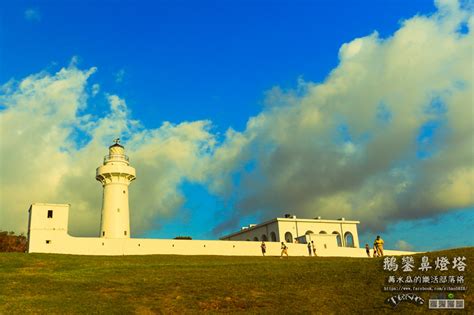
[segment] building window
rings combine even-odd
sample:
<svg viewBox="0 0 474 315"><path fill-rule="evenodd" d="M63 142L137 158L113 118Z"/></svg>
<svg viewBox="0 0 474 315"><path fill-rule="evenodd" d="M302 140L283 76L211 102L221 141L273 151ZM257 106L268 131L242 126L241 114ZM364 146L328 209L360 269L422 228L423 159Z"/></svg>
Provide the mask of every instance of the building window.
<svg viewBox="0 0 474 315"><path fill-rule="evenodd" d="M47 218L53 218L53 210L49 210L48 209Z"/></svg>
<svg viewBox="0 0 474 315"><path fill-rule="evenodd" d="M344 236L346 247L354 247L354 242L352 233L348 232L347 231L344 235Z"/></svg>
<svg viewBox="0 0 474 315"><path fill-rule="evenodd" d="M253 240L255 241L259 241L258 237L254 237Z"/></svg>
<svg viewBox="0 0 474 315"><path fill-rule="evenodd" d="M325 231L320 231L319 234L327 234L327 232Z"/></svg>
<svg viewBox="0 0 474 315"><path fill-rule="evenodd" d="M306 231L305 235L315 234L314 233L314 232L310 230L309 230L307 231Z"/></svg>
<svg viewBox="0 0 474 315"><path fill-rule="evenodd" d="M124 231L124 235L126 236L127 235L127 231Z"/></svg>
<svg viewBox="0 0 474 315"><path fill-rule="evenodd" d="M340 234L336 231L335 231L331 234L335 234L336 236L337 245L338 247L342 247L342 240Z"/></svg>
<svg viewBox="0 0 474 315"><path fill-rule="evenodd" d="M285 235L285 241L288 243L293 243L293 238L291 233L290 232L286 232Z"/></svg>
<svg viewBox="0 0 474 315"><path fill-rule="evenodd" d="M46 244L50 244L51 242L51 240L46 240Z"/></svg>
<svg viewBox="0 0 474 315"><path fill-rule="evenodd" d="M264 233L261 237L262 241L268 241L268 239L266 235Z"/></svg>
<svg viewBox="0 0 474 315"><path fill-rule="evenodd" d="M272 242L276 242L277 241L275 232L272 232L271 231L270 236Z"/></svg>
<svg viewBox="0 0 474 315"><path fill-rule="evenodd" d="M102 234L102 236L105 236L105 231L103 231Z"/></svg>

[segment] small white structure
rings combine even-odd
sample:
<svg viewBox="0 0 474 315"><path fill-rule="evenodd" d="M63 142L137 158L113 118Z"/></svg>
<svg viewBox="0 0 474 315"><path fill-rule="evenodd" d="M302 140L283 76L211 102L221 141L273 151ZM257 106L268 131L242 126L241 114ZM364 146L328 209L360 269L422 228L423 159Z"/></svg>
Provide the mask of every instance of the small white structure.
<svg viewBox="0 0 474 315"><path fill-rule="evenodd" d="M261 256L260 241L266 241L267 256L280 256L280 241L286 240L289 256L308 256L307 241L313 241L317 249L318 256L367 257L364 249L359 247L357 228L358 221L310 219L299 219L295 217L279 218L257 225L252 226L217 240L138 239L130 238L130 216L128 196L128 186L136 177L135 169L131 167L123 146L119 144L118 138L113 145L109 147L109 154L105 156L103 164L97 168L96 179L103 184L103 198L100 237L73 237L68 234L68 226L69 204L33 203L29 209L28 238L28 253L47 253L89 255L136 255L159 254ZM410 255L414 252L406 252L385 250L386 255Z"/></svg>

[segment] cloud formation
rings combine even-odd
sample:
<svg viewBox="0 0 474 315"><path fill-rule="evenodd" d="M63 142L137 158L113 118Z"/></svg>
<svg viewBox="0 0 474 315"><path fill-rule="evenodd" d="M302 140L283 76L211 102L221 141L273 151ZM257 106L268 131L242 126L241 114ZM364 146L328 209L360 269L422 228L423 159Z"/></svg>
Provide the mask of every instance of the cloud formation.
<svg viewBox="0 0 474 315"><path fill-rule="evenodd" d="M91 235L98 233L101 203L100 184L94 182L95 171L111 140L119 135L126 140L126 148L140 177L130 188L133 231L141 232L154 227L155 218L174 215L186 200L179 188L184 181L205 184L210 192L229 202L231 208L224 211L229 218L216 229L217 233L236 227L239 217L258 214L264 219L290 212L302 217L348 218L361 220L365 229L379 230L397 220L429 217L455 209L474 206L474 167L472 162L473 132L472 30L474 18L454 1L438 1L438 12L430 16L417 16L405 21L393 36L383 39L376 32L342 45L339 52L340 63L321 84L299 80L296 90L284 91L277 87L267 92L266 105L260 114L249 119L245 131L228 130L220 142L209 121L183 122L179 124L164 123L157 129L147 129L132 117L125 101L116 95L106 95L109 111L104 117L96 117L87 111L91 96L97 95L99 85L88 88L88 80L96 68L81 70L74 63L54 74L42 73L31 75L18 82L12 81L2 85L0 97L0 127L1 181L0 216L1 228L24 231L28 205L35 201L71 203L71 229L74 234Z"/></svg>
<svg viewBox="0 0 474 315"><path fill-rule="evenodd" d="M413 246L404 240L398 240L395 245L395 248L399 250L406 251L411 251L413 250Z"/></svg>
<svg viewBox="0 0 474 315"><path fill-rule="evenodd" d="M124 100L115 95L108 95L109 113L103 117L95 117L89 114L79 114L87 109L88 98L86 86L88 78L95 72L95 68L80 70L72 63L68 68L64 68L55 74L41 73L30 76L19 82L9 82L2 87L3 93L0 99L2 106L0 117L1 183L2 189L0 219L2 229L26 230L28 205L33 202L68 203L72 204L70 226L73 235L98 235L101 204L101 185L94 180L96 167L101 164L101 157L107 154L107 147L117 135L129 140L128 153L133 156L133 164L141 178L131 186L132 229L137 232L153 228L153 218L168 216L182 205L184 198L179 191L178 187L185 177L189 181L201 181L203 174L199 161L213 143L213 136L209 132L209 121L186 122L176 125L166 122L159 128L144 130L138 121L131 119L130 113ZM80 138L89 138L83 146L77 147L82 142Z"/></svg>
<svg viewBox="0 0 474 315"><path fill-rule="evenodd" d="M95 97L100 91L100 85L97 83L96 83L92 85L92 89L91 91L92 97Z"/></svg>
<svg viewBox="0 0 474 315"><path fill-rule="evenodd" d="M217 193L234 196L236 201L233 219L223 223L215 232L219 232L235 225L239 216L259 213L265 219L289 212L304 217L321 216L327 218L343 217L361 220L365 229L379 230L396 220L429 217L457 208L469 207L474 204L473 124L472 37L473 17L453 1L441 1L437 3L439 11L431 16L417 16L403 22L399 30L389 38L381 39L376 32L342 45L339 52L340 63L321 84L299 81L297 90L283 91L276 87L268 93L266 110L250 119L244 132L229 132L224 144L216 149L210 187ZM238 172L239 182L232 186L230 180Z"/></svg>

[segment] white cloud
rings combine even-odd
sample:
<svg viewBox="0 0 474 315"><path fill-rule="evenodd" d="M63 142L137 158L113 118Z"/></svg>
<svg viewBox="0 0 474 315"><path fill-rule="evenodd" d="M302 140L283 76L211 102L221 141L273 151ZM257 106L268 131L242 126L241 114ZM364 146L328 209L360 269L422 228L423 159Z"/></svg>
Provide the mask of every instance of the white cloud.
<svg viewBox="0 0 474 315"><path fill-rule="evenodd" d="M198 182L203 180L202 162L214 140L209 131L209 122L199 121L174 125L166 122L158 129L143 129L138 121L131 119L129 110L124 100L115 95L107 95L111 111L105 116L94 119L91 115L80 115L77 110L87 108L86 83L96 68L82 71L71 65L53 75L46 73L33 74L19 82L8 83L0 100L6 107L0 113L0 152L2 156L0 174L2 193L0 200L0 228L25 231L27 220L27 208L32 202L71 203L71 233L91 235L98 233L100 218L101 196L101 185L94 180L95 167L99 166L112 140L118 136L129 140L125 144L139 178L131 187L132 229L137 233L154 225L154 217L170 215L183 204L184 198L177 188L183 180ZM74 137L89 137L90 141L78 149L73 141Z"/></svg>
<svg viewBox="0 0 474 315"><path fill-rule="evenodd" d="M119 71L115 73L115 80L118 84L119 83L123 82L125 74L125 70L124 69L120 69Z"/></svg>
<svg viewBox="0 0 474 315"><path fill-rule="evenodd" d="M234 218L259 213L266 219L289 211L303 217L321 216L328 218L343 217L362 220L363 227L378 230L399 219L412 219L432 216L453 209L474 206L474 167L471 160L474 141L472 89L472 34L473 18L453 1L440 1L438 13L428 17L420 16L404 21L400 29L391 38L381 39L376 32L342 45L339 56L340 63L321 84L306 82L295 91L286 92L276 87L268 93L265 111L250 119L244 132L229 134L224 144L216 149L215 160L211 169L211 187L214 191L237 201ZM434 121L440 126L425 146L432 152L428 159L417 159L417 139L424 125ZM238 186L225 185L236 172L242 175ZM460 24L469 22L469 32L465 34L456 33ZM256 164L252 171L245 171L249 163Z"/></svg>
<svg viewBox="0 0 474 315"><path fill-rule="evenodd" d="M395 244L395 248L402 251L411 251L413 250L413 246L407 242L403 240L398 240Z"/></svg>
<svg viewBox="0 0 474 315"><path fill-rule="evenodd" d="M217 143L209 121L183 122L179 124L163 123L158 129L146 129L133 119L125 101L116 95L106 95L111 110L103 118L79 113L87 108L87 80L96 69L79 70L74 63L55 74L41 73L29 76L19 82L10 81L1 88L0 141L2 195L0 199L0 222L8 222L3 228L24 231L28 205L33 202L66 202L72 204L71 214L72 232L89 233L98 232L101 203L100 185L94 182L94 172L112 139L122 137L137 173L137 179L130 188L133 231L142 231L153 226L155 218L173 215L185 202L178 186L185 180L208 185L211 192L235 203L231 220L223 223L221 228L231 227L240 216L260 214L267 218L290 212L303 217L322 216L328 218L342 217L361 220L364 227L379 230L397 220L430 217L450 210L474 205L474 167L472 163L473 134L472 109L473 82L471 68L474 18L451 2L440 2L438 13L428 17L420 16L404 21L400 29L390 38L381 39L376 32L341 46L340 62L323 83L306 82L300 79L296 91L286 91L276 88L267 93L266 106L260 114L249 119L245 130L241 132L229 129L221 143ZM432 153L428 158L419 159L417 140L424 124L438 122L438 130L422 146ZM78 136L91 139L79 149L73 139ZM458 33L459 24L468 22L467 34ZM232 180L238 174L239 182Z"/></svg>
<svg viewBox="0 0 474 315"><path fill-rule="evenodd" d="M99 93L100 89L100 85L96 83L97 84L93 84L92 86L92 90L91 92L93 97L94 97Z"/></svg>
<svg viewBox="0 0 474 315"><path fill-rule="evenodd" d="M39 22L41 19L41 15L39 10L35 8L29 8L25 10L24 14L24 18L29 21Z"/></svg>

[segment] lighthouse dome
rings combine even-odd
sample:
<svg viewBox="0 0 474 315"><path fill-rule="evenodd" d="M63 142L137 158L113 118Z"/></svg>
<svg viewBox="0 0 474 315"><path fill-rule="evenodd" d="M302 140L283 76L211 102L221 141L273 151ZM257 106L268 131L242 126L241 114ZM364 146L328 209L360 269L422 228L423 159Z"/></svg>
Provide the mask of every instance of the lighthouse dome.
<svg viewBox="0 0 474 315"><path fill-rule="evenodd" d="M112 155L124 155L124 147L121 145L117 143L115 143L109 147L109 154Z"/></svg>

